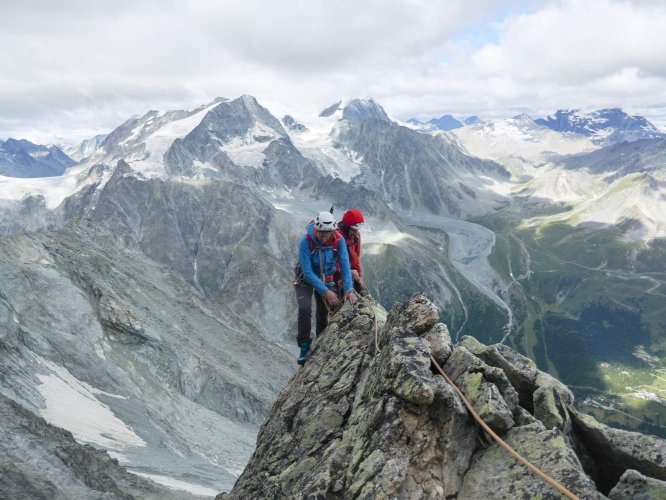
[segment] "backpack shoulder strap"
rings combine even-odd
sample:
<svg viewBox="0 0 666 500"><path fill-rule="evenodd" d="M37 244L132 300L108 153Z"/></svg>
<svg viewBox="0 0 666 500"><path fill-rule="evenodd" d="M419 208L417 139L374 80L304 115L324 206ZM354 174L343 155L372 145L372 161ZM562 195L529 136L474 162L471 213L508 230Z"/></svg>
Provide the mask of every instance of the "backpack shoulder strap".
<svg viewBox="0 0 666 500"><path fill-rule="evenodd" d="M311 238L309 234L306 234L306 239L308 243L310 249L310 253L314 253L315 249L315 244L313 240Z"/></svg>

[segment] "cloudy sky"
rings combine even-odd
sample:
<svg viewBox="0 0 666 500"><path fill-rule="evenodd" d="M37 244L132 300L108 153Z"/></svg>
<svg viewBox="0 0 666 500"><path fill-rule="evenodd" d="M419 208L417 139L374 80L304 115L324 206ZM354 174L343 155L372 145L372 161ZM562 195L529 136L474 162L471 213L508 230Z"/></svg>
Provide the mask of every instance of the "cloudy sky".
<svg viewBox="0 0 666 500"><path fill-rule="evenodd" d="M190 109L215 98L251 94L264 101L275 101L314 112L341 98L373 96L394 118L405 119L414 116L424 119L449 113L462 117L475 113L483 118L508 117L524 111L536 118L560 108L596 109L613 106L644 115L660 126L666 126L666 3L662 0L541 0L526 1L458 0L297 0L126 1L74 0L0 1L0 138L23 137L38 142L72 142L111 130L131 116L152 109Z"/></svg>

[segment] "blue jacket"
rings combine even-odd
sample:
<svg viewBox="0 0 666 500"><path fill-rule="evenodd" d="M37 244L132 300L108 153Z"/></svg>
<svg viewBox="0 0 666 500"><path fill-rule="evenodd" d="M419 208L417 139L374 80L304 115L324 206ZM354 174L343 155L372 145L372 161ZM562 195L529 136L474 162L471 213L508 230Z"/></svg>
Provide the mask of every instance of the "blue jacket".
<svg viewBox="0 0 666 500"><path fill-rule="evenodd" d="M335 263L335 254L332 247L328 245L322 245L315 236L314 231L314 226L312 223L307 226L307 233L316 246L312 253L306 235L300 238L298 245L299 262L303 275L305 281L312 286L321 296L329 289L324 282L325 277L334 275L336 270ZM342 279L344 294L352 289L352 284L351 273L348 254L344 238L340 236L337 246L337 259L339 266ZM323 269L323 276L321 272Z"/></svg>

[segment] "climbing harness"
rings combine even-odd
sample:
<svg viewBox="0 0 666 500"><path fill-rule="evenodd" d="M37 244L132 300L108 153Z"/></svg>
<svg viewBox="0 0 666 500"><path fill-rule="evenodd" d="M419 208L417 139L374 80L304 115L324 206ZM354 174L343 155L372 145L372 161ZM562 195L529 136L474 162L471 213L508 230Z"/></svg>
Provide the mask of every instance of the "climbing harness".
<svg viewBox="0 0 666 500"><path fill-rule="evenodd" d="M430 359L437 370L454 389L460 397L467 408L474 418L489 435L503 448L513 456L520 462L524 464L530 471L553 487L558 491L571 500L580 500L577 496L572 493L562 485L543 472L523 457L498 436L481 418L468 401L462 392L450 378L446 374L437 362L431 354Z"/></svg>

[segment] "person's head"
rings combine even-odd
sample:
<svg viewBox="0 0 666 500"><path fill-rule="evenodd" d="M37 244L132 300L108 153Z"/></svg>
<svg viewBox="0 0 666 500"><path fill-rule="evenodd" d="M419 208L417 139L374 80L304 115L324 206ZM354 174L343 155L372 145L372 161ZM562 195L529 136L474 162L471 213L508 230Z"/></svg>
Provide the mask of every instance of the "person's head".
<svg viewBox="0 0 666 500"><path fill-rule="evenodd" d="M333 233L337 228L335 220L333 216L330 212L320 212L317 216L314 223L314 233L318 240L324 243L328 242L329 240L333 238Z"/></svg>
<svg viewBox="0 0 666 500"><path fill-rule="evenodd" d="M364 222L364 218L362 214L359 210L355 209L351 209L346 211L343 215L341 221L349 230L349 234L353 236L359 233L361 227Z"/></svg>

